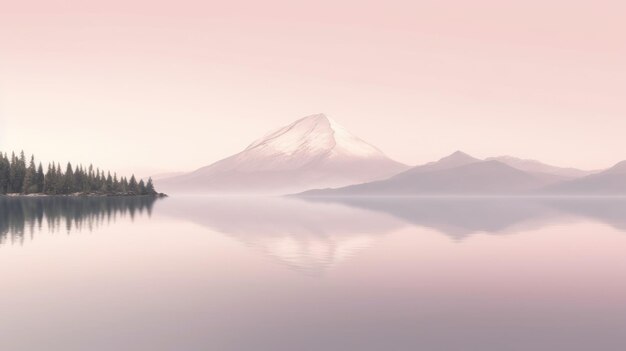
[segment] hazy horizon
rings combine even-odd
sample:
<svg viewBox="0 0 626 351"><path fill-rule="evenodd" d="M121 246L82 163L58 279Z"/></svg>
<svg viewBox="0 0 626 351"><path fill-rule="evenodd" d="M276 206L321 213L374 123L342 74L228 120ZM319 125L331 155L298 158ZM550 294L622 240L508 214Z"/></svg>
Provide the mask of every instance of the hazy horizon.
<svg viewBox="0 0 626 351"><path fill-rule="evenodd" d="M311 114L324 113L395 160L411 165L424 164L460 150L479 158L507 155L537 160L554 165L587 169L607 168L626 158L626 106L622 100L626 89L626 44L622 39L625 4L608 1L590 4L555 1L512 4L490 1L444 3L424 0L418 4L395 1L381 5L351 1L308 4L274 1L261 4L201 2L185 0L172 4L139 0L100 3L34 0L3 4L0 25L0 150L33 153L41 160L93 164L125 174L133 172L143 176L163 172L193 170L238 152L267 132Z"/></svg>
<svg viewBox="0 0 626 351"><path fill-rule="evenodd" d="M545 0L408 1L172 0L0 0L0 153L0 188L0 274L3 278L0 308L0 350L62 350L375 351L386 350L577 351L626 349L626 257L626 20L626 2ZM27 159L9 157L23 151ZM61 167L45 169L53 161Z"/></svg>

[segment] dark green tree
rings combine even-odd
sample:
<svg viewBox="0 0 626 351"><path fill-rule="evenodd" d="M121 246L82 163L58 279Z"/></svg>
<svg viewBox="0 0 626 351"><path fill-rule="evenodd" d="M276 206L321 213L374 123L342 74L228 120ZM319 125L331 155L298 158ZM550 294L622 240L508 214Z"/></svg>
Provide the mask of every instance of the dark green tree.
<svg viewBox="0 0 626 351"><path fill-rule="evenodd" d="M36 176L36 168L35 163L34 156L31 156L31 159L29 165L26 169L23 181L22 182L22 188L21 193L26 194L37 193Z"/></svg>
<svg viewBox="0 0 626 351"><path fill-rule="evenodd" d="M134 175L132 175L128 186L128 192L132 193L133 194L138 194L138 185Z"/></svg>
<svg viewBox="0 0 626 351"><path fill-rule="evenodd" d="M45 177L42 164L40 163L39 163L35 177L35 192L38 193L42 193L44 190L44 185Z"/></svg>
<svg viewBox="0 0 626 351"><path fill-rule="evenodd" d="M71 163L68 162L67 167L66 165L66 170L63 176L63 184L62 193L65 194L69 194L73 193L75 189L74 178L74 174L73 169Z"/></svg>
<svg viewBox="0 0 626 351"><path fill-rule="evenodd" d="M0 153L0 194L7 194L9 190L10 178L10 161L5 154Z"/></svg>
<svg viewBox="0 0 626 351"><path fill-rule="evenodd" d="M115 173L107 171L96 169L91 165L87 168L79 164L74 168L70 162L63 173L60 163L49 163L45 173L41 162L36 167L35 156L30 156L30 161L27 165L24 151L18 156L12 152L10 158L7 153L0 152L0 195L11 193L20 193L24 194L43 193L50 195L60 195L78 193L90 193L126 195L157 195L151 178L146 182L142 181L138 182L133 174L130 181L125 177L120 177Z"/></svg>
<svg viewBox="0 0 626 351"><path fill-rule="evenodd" d="M143 179L141 179L138 184L138 194L141 195L146 195L146 187L144 182Z"/></svg>
<svg viewBox="0 0 626 351"><path fill-rule="evenodd" d="M149 195L156 195L157 193L154 186L152 179L153 178L149 178L146 185L146 194Z"/></svg>

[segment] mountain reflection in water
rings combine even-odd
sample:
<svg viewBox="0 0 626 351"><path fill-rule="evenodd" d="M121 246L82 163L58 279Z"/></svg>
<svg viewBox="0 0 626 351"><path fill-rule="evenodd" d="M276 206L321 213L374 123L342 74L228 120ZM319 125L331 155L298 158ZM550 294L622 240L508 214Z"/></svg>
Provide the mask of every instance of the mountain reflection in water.
<svg viewBox="0 0 626 351"><path fill-rule="evenodd" d="M330 199L307 201L291 198L234 198L172 197L162 200L135 198L0 198L1 227L5 244L0 246L0 275L3 279L0 306L0 350L212 350L229 351L270 350L275 351L312 350L346 351L413 350L480 351L523 350L551 351L624 350L626 317L626 234L626 202L622 199L477 199ZM49 229L61 233L47 236Z"/></svg>
<svg viewBox="0 0 626 351"><path fill-rule="evenodd" d="M26 234L33 236L35 232L45 229L52 232L92 230L102 224L126 217L132 219L138 215L152 216L153 211L158 215L193 223L228 236L305 275L320 275L364 249L372 246L384 235L406 227L417 227L433 229L459 243L475 234L505 235L539 229L548 226L590 220L606 224L622 231L626 230L626 199L620 198L309 198L305 199L272 197L243 198L187 197L174 197L161 201L155 206L156 199L148 197L4 197L0 199L0 243L23 243Z"/></svg>
<svg viewBox="0 0 626 351"><path fill-rule="evenodd" d="M626 230L626 199L612 198L430 198L309 198L305 200L294 198L226 198L191 197L169 199L158 206L158 212L194 223L234 238L247 246L255 248L291 268L308 275L319 275L343 260L372 245L381 236L407 226L431 228L455 241L462 241L474 234L481 233L496 235L511 234L549 226L589 219L607 224L621 230Z"/></svg>

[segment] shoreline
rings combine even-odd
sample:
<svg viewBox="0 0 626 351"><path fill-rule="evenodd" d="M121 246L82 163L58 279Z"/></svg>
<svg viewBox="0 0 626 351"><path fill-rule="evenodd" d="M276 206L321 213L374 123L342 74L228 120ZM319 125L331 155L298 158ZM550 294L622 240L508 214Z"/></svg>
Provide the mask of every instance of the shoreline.
<svg viewBox="0 0 626 351"><path fill-rule="evenodd" d="M77 197L75 198L84 197L150 197L161 198L168 197L168 195L164 193L150 194L141 195L139 194L131 194L113 193L109 194L93 193L84 193L62 194L45 194L41 193L29 194L12 193L8 194L0 194L0 197L5 197L18 198L22 197L26 198L51 197Z"/></svg>

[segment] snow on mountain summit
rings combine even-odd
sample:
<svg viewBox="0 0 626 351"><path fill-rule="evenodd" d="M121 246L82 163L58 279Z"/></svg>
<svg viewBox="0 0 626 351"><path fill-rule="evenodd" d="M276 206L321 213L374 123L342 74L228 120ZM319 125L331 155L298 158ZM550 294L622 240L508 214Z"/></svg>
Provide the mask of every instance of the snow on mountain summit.
<svg viewBox="0 0 626 351"><path fill-rule="evenodd" d="M298 120L265 136L249 145L244 152L253 151L265 154L279 154L290 155L301 154L314 155L330 152L334 155L346 155L360 157L385 157L381 151L348 132L345 128L323 114L315 114Z"/></svg>
<svg viewBox="0 0 626 351"><path fill-rule="evenodd" d="M313 188L341 186L386 178L409 168L387 157L377 148L355 136L337 123L323 114L316 114L302 118L255 141L242 151L236 154L199 169L193 172L161 181L158 185L171 192L214 193L232 193L243 194L260 193L269 194L297 192Z"/></svg>
<svg viewBox="0 0 626 351"><path fill-rule="evenodd" d="M297 169L316 161L334 159L356 159L379 160L387 158L380 150L349 133L346 129L323 114L317 114L302 118L255 141L241 152L219 163L215 170L229 169L243 171L272 171Z"/></svg>

